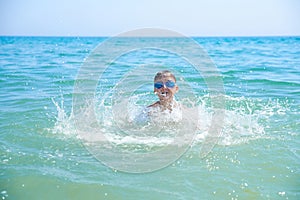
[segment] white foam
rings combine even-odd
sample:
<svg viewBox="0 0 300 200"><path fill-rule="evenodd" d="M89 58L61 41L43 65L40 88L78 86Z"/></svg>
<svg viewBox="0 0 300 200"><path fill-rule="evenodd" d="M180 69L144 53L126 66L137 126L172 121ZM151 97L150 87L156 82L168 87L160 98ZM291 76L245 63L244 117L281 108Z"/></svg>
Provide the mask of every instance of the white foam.
<svg viewBox="0 0 300 200"><path fill-rule="evenodd" d="M102 104L99 108L95 109L98 114L98 119L101 129L100 131L105 134L109 141L118 144L134 144L163 145L170 144L173 140L176 133L176 123L180 123L183 117L181 107L173 108L171 113L169 110L161 111L157 108L151 108L151 116L148 115L149 111L145 106L138 105L137 102L145 97L141 95L137 95L132 97L128 102L126 118L120 118L125 120L121 122L116 122L114 114L112 112L112 106ZM280 115L284 114L287 110L286 104L282 105L282 103L277 100L264 101L259 99L251 99L243 97L235 97L225 96L226 106L225 115L222 133L218 141L218 145L232 145L244 143L254 139L265 137L265 130L268 126L265 122L269 117L277 114ZM211 124L213 113L209 103L209 96L203 96L199 98L199 105L197 105L198 113L197 133L194 139L194 143L201 143L208 135L208 131ZM76 133L73 122L72 115L68 116L63 107L63 103L59 104L53 100L57 110L56 125L52 128L52 132L67 135L73 135ZM157 125L162 126L166 125L166 131L161 132ZM123 132L119 132L120 128L126 130Z"/></svg>

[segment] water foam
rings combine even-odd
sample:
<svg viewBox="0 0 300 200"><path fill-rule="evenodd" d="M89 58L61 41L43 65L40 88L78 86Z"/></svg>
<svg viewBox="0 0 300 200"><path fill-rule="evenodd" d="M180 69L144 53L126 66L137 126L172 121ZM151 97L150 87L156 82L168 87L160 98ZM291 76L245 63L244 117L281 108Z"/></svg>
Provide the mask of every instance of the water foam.
<svg viewBox="0 0 300 200"><path fill-rule="evenodd" d="M170 144L173 141L176 128L176 123L179 123L182 116L178 109L174 109L174 113L165 111L161 113L153 115L151 121L146 115L145 107L137 102L144 98L144 95L135 95L128 102L128 107L127 120L121 126L128 128L128 131L118 132L121 125L115 123L111 105L106 105L102 102L101 106L96 108L98 121L101 125L101 130L109 141L118 145L123 144L139 144L151 146L161 146ZM265 131L268 126L268 121L271 116L284 114L288 110L287 103L277 100L268 100L254 99L243 97L237 97L225 96L226 106L224 122L221 136L218 140L218 145L234 145L248 142L248 141L265 137L269 137ZM197 132L193 143L202 143L208 135L208 131L211 124L213 113L210 103L209 96L207 95L198 98L199 101L197 107L199 116L198 117ZM57 115L55 124L51 131L56 134L61 134L67 137L76 135L72 113L68 116L65 111L63 101L60 104L52 100L57 110ZM157 122L162 127L164 123L167 131L157 131Z"/></svg>

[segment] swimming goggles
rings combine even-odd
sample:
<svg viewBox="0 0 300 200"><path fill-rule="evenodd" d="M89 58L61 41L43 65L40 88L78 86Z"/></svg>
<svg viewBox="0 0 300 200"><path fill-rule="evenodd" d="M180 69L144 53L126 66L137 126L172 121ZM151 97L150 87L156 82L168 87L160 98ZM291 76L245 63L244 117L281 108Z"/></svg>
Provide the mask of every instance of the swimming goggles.
<svg viewBox="0 0 300 200"><path fill-rule="evenodd" d="M157 89L159 89L163 87L164 87L164 84L167 88L171 88L175 87L175 82L171 81L168 81L164 83L162 82L158 82L154 83L154 87Z"/></svg>

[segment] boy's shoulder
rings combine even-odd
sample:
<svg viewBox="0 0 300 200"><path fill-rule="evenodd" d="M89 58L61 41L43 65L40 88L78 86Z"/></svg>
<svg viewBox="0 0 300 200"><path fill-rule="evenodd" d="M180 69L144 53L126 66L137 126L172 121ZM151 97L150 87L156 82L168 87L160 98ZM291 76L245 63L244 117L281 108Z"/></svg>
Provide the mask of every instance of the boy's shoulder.
<svg viewBox="0 0 300 200"><path fill-rule="evenodd" d="M148 108L152 107L156 107L160 105L160 102L158 101L154 103L146 107L148 107Z"/></svg>

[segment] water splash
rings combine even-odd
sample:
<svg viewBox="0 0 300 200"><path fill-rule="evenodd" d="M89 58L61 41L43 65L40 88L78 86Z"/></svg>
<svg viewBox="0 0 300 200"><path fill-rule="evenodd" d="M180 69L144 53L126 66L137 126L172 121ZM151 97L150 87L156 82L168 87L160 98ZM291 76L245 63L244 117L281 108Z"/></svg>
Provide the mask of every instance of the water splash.
<svg viewBox="0 0 300 200"><path fill-rule="evenodd" d="M244 143L256 139L270 137L270 134L265 133L270 123L270 117L275 116L282 115L287 112L289 108L287 102L283 102L276 99L265 100L259 99L254 99L243 97L237 97L225 96L226 106L224 123L221 136L218 141L218 145L234 145ZM128 103L127 107L128 111L128 121L125 122L126 127L131 127L127 130L139 130L139 135L127 131L126 134L118 132L112 112L112 106L100 102L101 106L97 105L96 109L98 121L101 125L101 130L110 141L118 145L123 144L127 145L134 144L139 144L151 146L162 146L168 144L173 141L174 132L170 131L169 135L165 133L151 134L148 130L151 125L145 116L145 104L149 105L152 100L145 100L148 94L139 94L132 97ZM198 103L197 107L199 115L199 120L197 126L197 133L193 143L202 143L208 135L208 130L210 126L213 113L208 94L198 98ZM65 136L76 136L76 132L73 119L72 112L69 117L64 108L64 100L59 103L51 99L57 110L56 122L51 131L56 134L61 134ZM172 113L164 112L162 116L166 119L170 119L181 115ZM157 118L156 122L161 121L163 118ZM175 125L170 130L176 130Z"/></svg>
<svg viewBox="0 0 300 200"><path fill-rule="evenodd" d="M74 124L72 112L69 116L66 112L64 106L64 100L62 99L59 105L58 101L57 103L53 98L51 99L56 108L57 114L55 118L55 122L54 126L51 130L51 132L58 135L69 136L71 137L76 135Z"/></svg>

